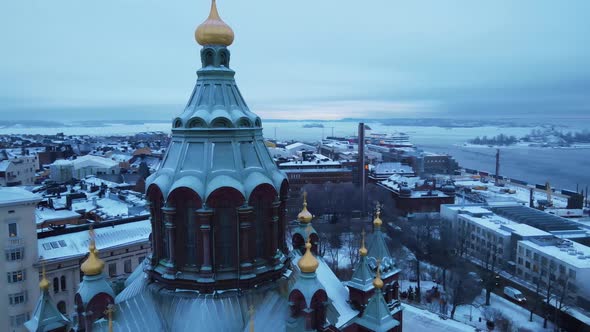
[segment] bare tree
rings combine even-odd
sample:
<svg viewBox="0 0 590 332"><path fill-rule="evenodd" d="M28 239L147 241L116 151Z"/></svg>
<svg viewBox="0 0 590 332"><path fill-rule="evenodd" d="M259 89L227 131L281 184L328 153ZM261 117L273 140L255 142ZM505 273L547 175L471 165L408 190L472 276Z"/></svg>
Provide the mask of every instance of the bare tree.
<svg viewBox="0 0 590 332"><path fill-rule="evenodd" d="M450 271L449 275L449 279L447 283L448 286L446 292L448 300L451 306L451 319L454 319L454 315L457 307L460 305L471 304L474 300L481 292L482 289L480 283L471 275L468 272L463 266L457 266Z"/></svg>
<svg viewBox="0 0 590 332"><path fill-rule="evenodd" d="M485 299L485 305L490 305L491 293L495 287L496 283L496 268L497 256L495 248L495 244L483 252L482 261L482 266L483 270L482 277L484 283L484 287L486 292Z"/></svg>
<svg viewBox="0 0 590 332"><path fill-rule="evenodd" d="M562 273L557 281L556 290L557 291L554 302L555 304L555 314L554 319L555 325L558 329L561 326L563 313L569 309L569 297L571 293L576 291L575 285L571 283L569 277L566 273Z"/></svg>

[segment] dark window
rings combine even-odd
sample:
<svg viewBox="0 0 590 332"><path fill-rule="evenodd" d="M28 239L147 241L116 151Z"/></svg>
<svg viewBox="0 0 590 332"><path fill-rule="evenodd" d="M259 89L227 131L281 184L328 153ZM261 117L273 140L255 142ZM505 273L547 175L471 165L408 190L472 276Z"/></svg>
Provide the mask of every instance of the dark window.
<svg viewBox="0 0 590 332"><path fill-rule="evenodd" d="M109 266L109 277L115 277L117 274L117 270L116 263L110 263Z"/></svg>
<svg viewBox="0 0 590 332"><path fill-rule="evenodd" d="M66 290L66 278L65 276L61 276L60 281L61 290L64 291Z"/></svg>
<svg viewBox="0 0 590 332"><path fill-rule="evenodd" d="M132 266L131 259L129 259L124 261L124 272L127 273L131 273L132 271Z"/></svg>
<svg viewBox="0 0 590 332"><path fill-rule="evenodd" d="M54 293L58 293L59 291L59 281L57 277L53 278L53 289Z"/></svg>
<svg viewBox="0 0 590 332"><path fill-rule="evenodd" d="M236 258L235 255L235 251L237 228L237 217L236 208L232 207L220 207L215 209L214 219L214 224L216 227L215 237L216 249L216 264L219 269L225 269L234 267Z"/></svg>
<svg viewBox="0 0 590 332"><path fill-rule="evenodd" d="M8 272L7 275L7 279L8 283L14 283L21 282L25 280L26 280L26 274L24 270L21 270L13 272Z"/></svg>
<svg viewBox="0 0 590 332"><path fill-rule="evenodd" d="M12 237L16 237L18 234L17 228L17 224L15 223L10 223L8 224L9 236Z"/></svg>
<svg viewBox="0 0 590 332"><path fill-rule="evenodd" d="M17 248L15 249L7 249L5 252L6 260L11 261L15 261L22 260L24 256L24 248Z"/></svg>

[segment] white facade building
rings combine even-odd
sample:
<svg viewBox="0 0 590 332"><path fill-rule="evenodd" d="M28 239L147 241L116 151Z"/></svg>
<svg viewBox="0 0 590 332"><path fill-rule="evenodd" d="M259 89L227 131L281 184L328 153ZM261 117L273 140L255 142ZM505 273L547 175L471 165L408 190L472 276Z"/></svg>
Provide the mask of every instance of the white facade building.
<svg viewBox="0 0 590 332"><path fill-rule="evenodd" d="M518 241L539 237L551 236L551 234L528 225L515 222L497 215L482 205L441 205L441 218L451 223L451 226L461 239L465 241L465 253L474 258L484 261L489 258L489 254L495 254L497 259L496 264L497 268L504 268L512 272L516 258L516 250Z"/></svg>
<svg viewBox="0 0 590 332"><path fill-rule="evenodd" d="M34 184L38 160L35 154L30 156L23 156L7 159L0 161L0 186L9 186L30 185Z"/></svg>
<svg viewBox="0 0 590 332"><path fill-rule="evenodd" d="M540 279L541 287L545 288L550 282L554 282L560 280L567 280L570 285L569 290L570 299L577 301L577 297L581 297L587 299L590 295L590 286L587 281L590 280L590 247L569 240L552 237L544 237L546 238L533 239L526 241L519 241L518 248L516 274L521 278L534 284ZM561 286L554 284L553 288L557 290Z"/></svg>
<svg viewBox="0 0 590 332"><path fill-rule="evenodd" d="M57 160L52 164L50 166L50 178L55 181L60 182L65 182L74 179L83 179L88 176L92 175L111 174L119 174L120 171L119 162L106 158L90 155L86 155L73 160Z"/></svg>
<svg viewBox="0 0 590 332"><path fill-rule="evenodd" d="M0 188L0 249L2 253L0 257L4 262L0 265L0 308L4 309L0 313L0 331L9 331L13 332L25 331L23 325L29 318L35 306L35 301L39 295L38 285L39 281L37 268L33 266L37 263L37 238L35 218L35 209L41 198L21 188L12 187L10 188Z"/></svg>
<svg viewBox="0 0 590 332"><path fill-rule="evenodd" d="M88 231L84 230L78 232L43 238L38 240L38 250L40 258L45 262L47 277L51 284L49 291L59 310L64 314L73 313L74 297L82 276L79 265L86 259L88 253L89 237ZM100 256L105 263L105 272L110 280L123 282L143 260L151 250L149 239L151 228L149 220L140 221L95 229L95 240Z"/></svg>

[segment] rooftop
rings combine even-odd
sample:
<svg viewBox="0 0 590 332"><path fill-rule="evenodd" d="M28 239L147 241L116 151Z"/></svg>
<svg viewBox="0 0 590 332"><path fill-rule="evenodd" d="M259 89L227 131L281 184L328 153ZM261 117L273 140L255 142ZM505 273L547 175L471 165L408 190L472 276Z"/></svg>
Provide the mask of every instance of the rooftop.
<svg viewBox="0 0 590 332"><path fill-rule="evenodd" d="M85 256L88 252L89 238L88 231L84 230L83 231L67 234L58 235L37 240L38 244L39 256L48 261L55 260L60 260ZM101 251L109 250L123 245L148 241L149 236L151 232L151 225L149 220L144 220L135 222L117 225L112 227L106 227L95 229L96 238L96 246Z"/></svg>
<svg viewBox="0 0 590 332"><path fill-rule="evenodd" d="M548 256L563 262L573 267L586 269L590 268L590 247L569 240L565 240L553 237L545 237L547 238L542 238L523 241L520 241L520 245L527 246L532 248Z"/></svg>
<svg viewBox="0 0 590 332"><path fill-rule="evenodd" d="M0 187L0 206L11 205L22 203L41 201L41 197L26 190L22 188L18 187Z"/></svg>

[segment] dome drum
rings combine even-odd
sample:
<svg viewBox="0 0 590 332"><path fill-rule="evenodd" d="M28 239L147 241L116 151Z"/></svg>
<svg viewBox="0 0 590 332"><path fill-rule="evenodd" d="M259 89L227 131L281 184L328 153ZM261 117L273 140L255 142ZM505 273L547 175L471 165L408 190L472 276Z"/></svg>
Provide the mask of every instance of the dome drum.
<svg viewBox="0 0 590 332"><path fill-rule="evenodd" d="M202 204L197 194L189 188L183 187L174 189L164 207L152 207L153 220L165 220L164 225L154 224L155 229L163 229L161 233L165 233L164 247L159 253L153 252L160 260L151 267L150 275L168 288L196 289L202 292L236 287L236 282L246 287L279 278L285 266L286 256L278 249L279 229L279 207L281 203L277 198L275 188L267 184L257 187L250 196L250 200L246 205L242 193L230 187L220 187L209 195L206 204Z"/></svg>

